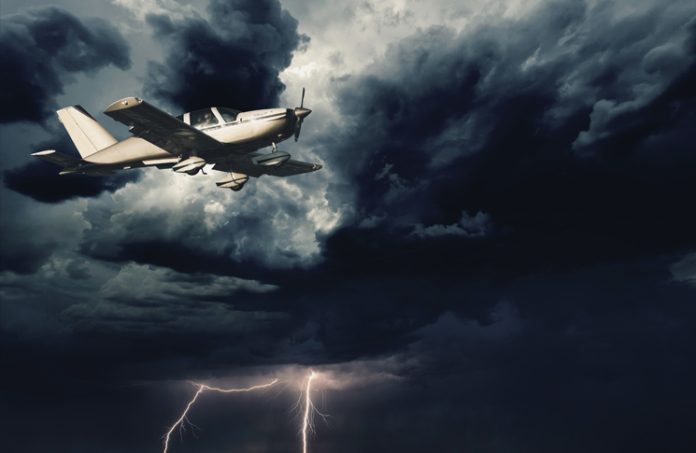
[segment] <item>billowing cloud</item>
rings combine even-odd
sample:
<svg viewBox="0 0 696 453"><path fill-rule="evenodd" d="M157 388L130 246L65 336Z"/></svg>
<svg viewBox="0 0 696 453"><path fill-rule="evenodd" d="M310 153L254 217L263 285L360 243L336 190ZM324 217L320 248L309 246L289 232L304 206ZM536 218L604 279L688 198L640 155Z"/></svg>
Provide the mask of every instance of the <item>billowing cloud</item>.
<svg viewBox="0 0 696 453"><path fill-rule="evenodd" d="M696 286L696 253L692 253L687 255L677 262L674 263L671 267L672 274L675 281L682 282Z"/></svg>
<svg viewBox="0 0 696 453"><path fill-rule="evenodd" d="M527 270L550 263L600 261L609 256L626 256L637 252L624 244L627 237L648 238L651 250L673 251L692 242L693 217L681 217L681 207L688 204L689 172L696 164L687 144L696 99L693 95L694 41L693 8L680 1L665 8L656 2L604 4L569 2L541 2L519 17L488 17L459 30L444 26L421 29L386 49L384 56L366 67L361 73L336 79L337 104L344 127L321 136L324 152L337 177L335 196L352 201L353 218L327 243L328 255L344 264L360 254L356 247L401 270L404 259L400 248L414 246L402 237L413 233L413 225L442 226L442 233L459 222L462 212L485 212L495 223L499 248L492 242L463 245L464 235L416 235L429 242L450 238L445 250L424 246L426 256L416 255L408 264L428 273L434 263L503 262ZM667 218L676 228L668 235L650 234ZM349 255L335 256L330 248L344 242L341 251ZM603 117L597 112L612 105L619 106ZM371 240L365 241L365 227L375 230ZM665 151L672 157L663 161Z"/></svg>
<svg viewBox="0 0 696 453"><path fill-rule="evenodd" d="M297 21L282 8L278 0L245 0L225 1L211 0L208 7L209 20L198 16L175 21L166 15L150 14L147 19L156 37L162 41L168 53L164 63L152 62L149 67L145 90L152 95L187 111L213 105L229 106L245 110L276 105L284 86L278 78L278 74L290 64L293 52L309 38L297 33Z"/></svg>
<svg viewBox="0 0 696 453"><path fill-rule="evenodd" d="M258 325L282 318L282 314L242 311L236 311L220 302L245 293L262 293L273 291L276 287L251 280L202 274L182 274L166 269L134 264L129 264L120 268L117 274L110 278L100 287L93 300L72 305L63 312L63 317L82 330L107 329L115 331L146 330L151 334L156 331L176 332L184 331L189 334L199 332L209 334L214 331L230 335L236 332L253 331Z"/></svg>
<svg viewBox="0 0 696 453"><path fill-rule="evenodd" d="M77 197L92 197L97 196L106 191L114 191L126 184L138 180L138 172L120 173L106 177L99 177L80 175L59 176L59 167L42 161L35 161L18 168L6 171L4 175L4 182L7 188L42 202L54 203Z"/></svg>
<svg viewBox="0 0 696 453"><path fill-rule="evenodd" d="M425 226L418 224L416 225L412 234L421 237L429 237L455 235L456 236L479 237L487 234L490 227L490 221L489 216L482 212L478 212L472 216L464 211L458 223L450 225L440 225L440 224Z"/></svg>
<svg viewBox="0 0 696 453"><path fill-rule="evenodd" d="M10 71L4 71L0 77L3 87L1 98L3 104L13 107L3 109L0 119L3 123L23 121L39 123L56 138L36 145L30 149L6 149L6 153L21 154L46 149L54 149L77 156L73 145L63 130L58 131L52 123L46 123L57 107L56 98L64 92L64 86L81 73L93 73L106 66L112 65L123 70L130 68L130 45L117 29L103 19L83 20L62 9L51 7L41 7L3 18L3 26L0 32L0 57L3 67L14 68ZM77 175L62 177L58 175L59 167L36 159L21 166L4 171L3 180L5 187L42 202L54 203L77 197L90 197L97 196L105 191L113 191L138 177L137 173L123 174L99 178Z"/></svg>
<svg viewBox="0 0 696 453"><path fill-rule="evenodd" d="M452 7L449 1L423 3L408 1L295 7L300 21L294 29L276 6L213 2L206 19L177 8L175 18L151 15L148 23L167 36L165 58L150 69L147 82L164 81L157 101L195 109L183 82L206 104L221 103L204 85L223 87L230 67L212 58L199 43L234 48L250 34L264 47L289 29L313 35L299 67L292 62L280 78L295 90L307 81L313 112L293 153L322 160L325 170L298 178L254 180L239 194L215 188L215 175L181 176L169 171L145 170L139 181L98 197L41 205L25 229L12 228L11 257L23 258L0 274L1 344L6 353L2 387L11 389L7 443L38 451L58 445L72 451L102 448L106 438L115 450L159 448L157 436L192 394L189 379L230 384L279 375L288 381L268 399L203 400L192 418L206 433L188 447L204 450L291 451L297 447L296 418L286 416L310 367L327 378L318 396L330 419L311 441L316 450L337 451L479 451L549 451L578 450L682 450L693 444L690 415L695 369L693 258L696 218L690 214L696 167L693 151L693 2L474 1ZM291 53L278 44L276 57L246 54L272 74ZM249 99L269 102L279 95L279 81L266 91L251 83ZM167 8L172 2L120 1L124 4ZM45 424L34 417L58 409L62 416ZM91 428L78 438L64 433L87 423ZM113 423L128 427L127 435L113 436ZM224 102L234 106L246 101L230 95ZM217 27L218 17L226 21L239 27ZM47 436L34 436L38 424Z"/></svg>
<svg viewBox="0 0 696 453"><path fill-rule="evenodd" d="M109 260L139 260L188 272L203 271L232 275L245 269L302 267L316 262L320 254L320 239L332 225L331 220L334 216L322 190L311 191L304 188L320 185L322 181L289 181L268 178L252 181L240 192L222 191L214 185L216 174L191 177L170 172L151 169L143 172L143 176L137 184L125 187L108 200L98 200L88 205L85 215L92 227L85 231L82 243L83 252L93 257Z"/></svg>
<svg viewBox="0 0 696 453"><path fill-rule="evenodd" d="M128 69L131 63L129 45L122 35L106 20L100 19L82 20L64 10L53 7L43 7L30 10L25 13L3 17L3 25L0 31L0 66L13 69L3 71L0 80L2 87L0 101L3 105L12 107L3 109L0 118L1 123L21 121L42 122L56 109L55 97L63 93L64 86L76 73L92 73L107 65L113 65L121 69Z"/></svg>
<svg viewBox="0 0 696 453"><path fill-rule="evenodd" d="M69 175L59 176L61 168L56 165L31 157L31 161L22 166L4 171L3 176L3 182L6 188L27 196L37 201L48 203L59 203L70 199L84 197L96 197L105 192L113 192L131 182L137 181L141 174L136 170L128 172L121 172L106 176ZM47 141L36 145L33 150L55 149L61 152L78 156L73 144L64 130L53 134L62 135L59 139Z"/></svg>

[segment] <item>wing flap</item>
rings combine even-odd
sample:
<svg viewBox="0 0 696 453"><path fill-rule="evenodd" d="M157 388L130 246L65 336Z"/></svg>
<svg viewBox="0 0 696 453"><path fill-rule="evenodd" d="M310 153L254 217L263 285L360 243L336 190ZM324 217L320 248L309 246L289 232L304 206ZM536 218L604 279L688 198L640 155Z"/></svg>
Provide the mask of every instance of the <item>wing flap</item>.
<svg viewBox="0 0 696 453"><path fill-rule="evenodd" d="M175 155L186 153L192 150L205 151L219 147L221 143L204 133L192 127L163 111L136 97L127 97L111 104L104 113L119 122L128 126L131 133Z"/></svg>

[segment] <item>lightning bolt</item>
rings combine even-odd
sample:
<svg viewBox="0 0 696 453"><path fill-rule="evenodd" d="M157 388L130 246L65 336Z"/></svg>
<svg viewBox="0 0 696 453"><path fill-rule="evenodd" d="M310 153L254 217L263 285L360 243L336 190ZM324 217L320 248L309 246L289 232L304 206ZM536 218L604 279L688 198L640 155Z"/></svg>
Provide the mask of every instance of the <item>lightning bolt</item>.
<svg viewBox="0 0 696 453"><path fill-rule="evenodd" d="M302 432L303 453L308 453L308 441L307 439L308 433L311 429L311 417L312 413L313 405L311 398L311 382L316 378L316 373L312 370L308 376L305 390L305 400L303 420L301 432Z"/></svg>
<svg viewBox="0 0 696 453"><path fill-rule="evenodd" d="M168 453L170 445L170 440L172 435L178 427L181 433L185 430L187 424L196 427L188 419L188 414L202 393L208 391L222 393L233 393L248 392L267 388L279 382L278 378L267 383L244 388L230 388L228 389L210 386L206 384L191 382L197 387L197 391L189 401L180 416L170 428L164 436L164 446L163 453ZM301 425L302 453L308 453L309 449L308 437L314 430L314 424L313 419L315 413L325 419L327 415L322 413L317 409L312 400L312 382L320 376L316 371L310 370L297 403L296 407L302 407L302 421Z"/></svg>
<svg viewBox="0 0 696 453"><path fill-rule="evenodd" d="M168 453L171 435L178 426L180 430L185 429L185 425L187 422L190 424L187 417L188 413L195 403L200 395L206 391L209 391L223 393L234 393L249 392L267 388L277 383L279 379L275 379L267 383L244 388L233 388L225 389L198 383L191 383L199 388L186 406L184 411L174 424L168 430L164 437L164 448L163 453Z"/></svg>
<svg viewBox="0 0 696 453"><path fill-rule="evenodd" d="M311 397L312 381L316 379L319 375L315 371L311 370L307 378L304 390L304 402L302 423L301 430L303 453L308 453L308 434L314 430L313 420L313 416L315 413L326 419L327 416L316 409Z"/></svg>

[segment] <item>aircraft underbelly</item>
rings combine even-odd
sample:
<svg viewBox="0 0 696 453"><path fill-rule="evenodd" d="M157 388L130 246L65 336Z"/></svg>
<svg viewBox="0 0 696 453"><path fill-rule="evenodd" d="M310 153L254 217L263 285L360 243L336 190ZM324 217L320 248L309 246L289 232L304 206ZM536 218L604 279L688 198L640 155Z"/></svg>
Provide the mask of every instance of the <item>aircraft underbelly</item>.
<svg viewBox="0 0 696 453"><path fill-rule="evenodd" d="M172 157L173 155L161 148L139 137L130 137L107 148L93 154L84 159L88 162L98 164L121 164L161 158Z"/></svg>

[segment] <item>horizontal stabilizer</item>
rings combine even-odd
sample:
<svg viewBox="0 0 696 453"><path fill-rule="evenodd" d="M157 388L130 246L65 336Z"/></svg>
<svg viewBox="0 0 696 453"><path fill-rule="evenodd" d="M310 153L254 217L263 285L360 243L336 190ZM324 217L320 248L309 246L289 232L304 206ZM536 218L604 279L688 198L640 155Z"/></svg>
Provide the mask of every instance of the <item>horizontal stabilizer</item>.
<svg viewBox="0 0 696 453"><path fill-rule="evenodd" d="M64 169L59 173L60 175L73 174L85 174L101 176L105 175L112 174L114 170L107 168L99 167L72 156L52 150L45 150L33 153L31 155L60 166Z"/></svg>
<svg viewBox="0 0 696 453"><path fill-rule="evenodd" d="M59 171L59 175L82 174L92 176L108 176L113 174L116 172L112 169L107 168L91 167L78 167L76 168L67 168L60 172Z"/></svg>
<svg viewBox="0 0 696 453"><path fill-rule="evenodd" d="M61 166L62 167L76 167L85 162L75 157L62 153L58 152L55 150L44 150L37 152L31 154L31 155Z"/></svg>

